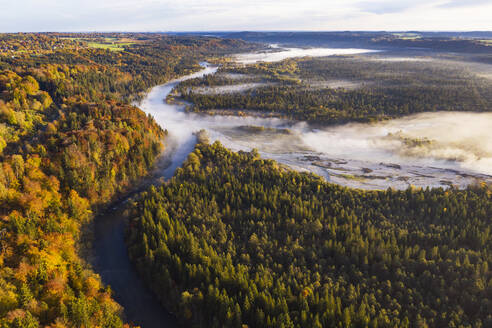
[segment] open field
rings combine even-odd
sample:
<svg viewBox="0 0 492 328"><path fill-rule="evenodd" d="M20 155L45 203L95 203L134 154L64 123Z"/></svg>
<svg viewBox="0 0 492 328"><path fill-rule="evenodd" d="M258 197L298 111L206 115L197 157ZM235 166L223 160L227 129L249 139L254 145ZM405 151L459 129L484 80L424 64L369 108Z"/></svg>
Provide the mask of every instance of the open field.
<svg viewBox="0 0 492 328"><path fill-rule="evenodd" d="M88 46L92 48L107 49L114 51L123 51L124 49L125 48L121 46L123 46L133 44L131 43L120 44L108 43L102 43L94 42L90 42L89 41Z"/></svg>
<svg viewBox="0 0 492 328"><path fill-rule="evenodd" d="M68 37L63 38L74 41L84 42L88 44L86 45L91 48L106 49L113 51L123 51L124 47L132 45L138 43L134 40L129 38L114 38L110 37L100 38L86 38Z"/></svg>

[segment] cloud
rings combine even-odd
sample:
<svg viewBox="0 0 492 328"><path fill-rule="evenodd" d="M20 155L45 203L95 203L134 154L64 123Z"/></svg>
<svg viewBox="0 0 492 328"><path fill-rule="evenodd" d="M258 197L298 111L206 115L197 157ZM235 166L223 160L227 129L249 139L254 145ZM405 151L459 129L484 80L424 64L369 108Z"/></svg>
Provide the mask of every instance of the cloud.
<svg viewBox="0 0 492 328"><path fill-rule="evenodd" d="M385 14L402 12L415 7L419 6L423 1L413 0L415 1L364 1L357 4L357 6L361 11L376 14Z"/></svg>
<svg viewBox="0 0 492 328"><path fill-rule="evenodd" d="M460 0L449 0L451 1L447 1L444 3L439 5L439 7L443 8L464 7L471 7L489 4L492 4L492 0L466 0L468 1Z"/></svg>
<svg viewBox="0 0 492 328"><path fill-rule="evenodd" d="M403 30L407 29L436 30L462 30L473 29L492 30L491 9L491 0L473 0L469 1L449 0L401 0L397 1L381 0L224 0L86 0L0 0L0 32L59 31L179 31L202 30L278 30Z"/></svg>

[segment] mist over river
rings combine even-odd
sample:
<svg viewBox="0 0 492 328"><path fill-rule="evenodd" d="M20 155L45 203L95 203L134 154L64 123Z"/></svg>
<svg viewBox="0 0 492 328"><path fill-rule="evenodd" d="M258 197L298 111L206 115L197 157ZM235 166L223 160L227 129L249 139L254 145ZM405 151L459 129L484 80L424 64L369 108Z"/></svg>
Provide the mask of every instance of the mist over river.
<svg viewBox="0 0 492 328"><path fill-rule="evenodd" d="M159 124L170 132L167 140L168 154L172 153L172 164L165 173L169 176L183 161L193 149L196 142L195 132L205 128L212 142L218 140L233 151L257 149L264 158L270 158L297 170L313 172L324 177L328 181L346 186L367 189L385 189L389 187L404 189L411 185L423 187L454 186L462 187L481 180L492 181L492 140L489 128L492 124L492 114L484 113L441 112L425 113L373 124L349 124L316 129L303 122L294 122L275 118L227 116L190 113L184 112L184 105L166 103L165 98L179 82L186 79L215 73L217 69L204 64L205 68L199 72L152 89L139 105L143 110L154 117ZM324 56L330 53L330 49L317 50L313 48L309 53ZM276 52L272 60L278 60L282 52ZM286 49L284 54L289 58L293 51ZM343 54L342 49L337 49L336 54ZM354 49L347 49L348 54L353 53Z"/></svg>

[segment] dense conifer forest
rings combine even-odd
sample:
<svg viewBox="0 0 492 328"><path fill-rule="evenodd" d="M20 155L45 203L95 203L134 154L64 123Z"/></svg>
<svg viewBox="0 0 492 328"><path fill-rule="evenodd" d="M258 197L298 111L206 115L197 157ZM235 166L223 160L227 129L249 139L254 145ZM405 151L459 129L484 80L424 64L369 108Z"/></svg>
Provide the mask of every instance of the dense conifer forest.
<svg viewBox="0 0 492 328"><path fill-rule="evenodd" d="M198 61L204 58L248 46L244 42L211 38L170 37L159 35L110 35L10 34L0 36L0 327L122 327L120 306L112 300L111 292L79 257L81 229L88 225L95 213L145 175L162 149L161 141L166 132L140 110L129 103L150 87L199 68ZM103 42L108 37L114 39L123 37L131 40L116 50L93 47L88 41Z"/></svg>
<svg viewBox="0 0 492 328"><path fill-rule="evenodd" d="M231 152L218 143L211 145L199 144L183 166L169 182L144 192L131 207L132 219L128 234L129 252L139 271L167 308L176 313L188 326L201 327L488 327L492 325L491 226L492 208L490 188L484 185L470 187L465 190L422 189L367 191L346 188L325 182L319 177L282 168L274 161L261 159L256 152Z"/></svg>
<svg viewBox="0 0 492 328"><path fill-rule="evenodd" d="M183 82L178 90L183 99L193 104L191 111L212 113L216 110L250 110L320 124L338 124L352 121L367 122L399 117L422 112L447 111L464 111L483 112L491 110L492 96L492 83L467 69L459 63L428 58L415 61L396 61L358 56L334 56L336 57L291 59L276 63L259 63L252 65L240 66L232 64L226 65L218 72L224 73ZM248 82L260 82L264 84L241 92L217 93L207 93L197 92L193 87L209 87L239 84ZM241 74L244 78L227 78L231 74Z"/></svg>

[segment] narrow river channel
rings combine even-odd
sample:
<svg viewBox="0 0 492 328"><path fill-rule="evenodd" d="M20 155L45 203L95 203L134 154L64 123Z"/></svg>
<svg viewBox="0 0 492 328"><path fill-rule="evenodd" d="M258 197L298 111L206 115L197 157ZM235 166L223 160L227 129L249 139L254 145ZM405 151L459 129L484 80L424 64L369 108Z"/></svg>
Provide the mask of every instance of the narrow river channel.
<svg viewBox="0 0 492 328"><path fill-rule="evenodd" d="M141 186L122 199L113 204L96 218L94 223L95 237L93 248L94 259L93 263L94 269L100 275L103 282L111 287L116 301L123 307L125 318L130 323L146 328L166 328L179 327L176 318L165 310L151 291L147 288L139 277L129 258L124 238L126 225L123 215L125 204L130 198L151 184L157 184L161 182L163 177L166 180L171 178L176 168L180 166L189 153L193 150L195 143L194 137L178 144L174 143L173 139L168 144L166 149L162 155L161 162L165 162L162 169L157 168L153 175L146 180ZM212 68L206 68L202 71L158 87L162 92L161 103L179 81L216 71ZM165 104L171 109L178 106Z"/></svg>

